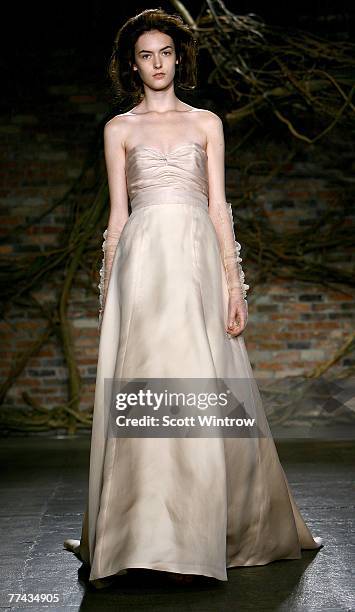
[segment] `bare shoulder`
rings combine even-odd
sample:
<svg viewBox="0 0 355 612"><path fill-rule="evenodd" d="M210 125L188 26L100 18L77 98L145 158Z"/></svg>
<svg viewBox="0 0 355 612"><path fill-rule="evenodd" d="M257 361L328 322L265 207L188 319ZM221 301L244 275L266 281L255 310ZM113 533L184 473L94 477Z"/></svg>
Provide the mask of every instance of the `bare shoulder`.
<svg viewBox="0 0 355 612"><path fill-rule="evenodd" d="M111 118L104 126L104 137L106 141L108 139L113 140L119 140L122 144L126 137L128 126L128 119L126 114L120 114Z"/></svg>
<svg viewBox="0 0 355 612"><path fill-rule="evenodd" d="M223 124L221 119L217 114L212 111L208 110L202 110L201 108L201 119L206 129L220 129L220 128Z"/></svg>
<svg viewBox="0 0 355 612"><path fill-rule="evenodd" d="M212 148L216 149L217 142L219 147L224 141L224 135L223 124L221 118L217 114L210 110L204 110L199 113L200 117L200 128L204 135L207 149Z"/></svg>
<svg viewBox="0 0 355 612"><path fill-rule="evenodd" d="M202 108L195 108L191 110L190 115L186 115L192 120L194 124L198 126L202 132L206 135L207 141L209 135L218 133L221 130L222 122L218 115L212 111Z"/></svg>
<svg viewBox="0 0 355 612"><path fill-rule="evenodd" d="M201 129L205 134L208 141L211 138L220 136L223 131L223 124L221 118L217 114L212 111L203 109L195 109L201 111L196 115L199 119L199 124Z"/></svg>

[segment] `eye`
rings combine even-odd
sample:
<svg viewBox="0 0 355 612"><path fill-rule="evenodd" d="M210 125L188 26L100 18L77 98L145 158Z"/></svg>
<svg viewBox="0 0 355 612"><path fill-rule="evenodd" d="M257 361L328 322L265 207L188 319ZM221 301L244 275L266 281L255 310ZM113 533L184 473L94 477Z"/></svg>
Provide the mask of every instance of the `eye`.
<svg viewBox="0 0 355 612"><path fill-rule="evenodd" d="M144 59L149 58L151 54L143 54L141 57ZM171 51L167 51L169 50L161 52L164 54L171 55Z"/></svg>

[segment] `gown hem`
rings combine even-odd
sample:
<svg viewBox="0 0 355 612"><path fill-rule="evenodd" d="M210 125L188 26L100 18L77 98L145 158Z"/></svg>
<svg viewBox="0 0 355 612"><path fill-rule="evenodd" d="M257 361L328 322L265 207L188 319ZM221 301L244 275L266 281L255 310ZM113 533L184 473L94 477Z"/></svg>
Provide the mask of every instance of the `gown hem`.
<svg viewBox="0 0 355 612"><path fill-rule="evenodd" d="M121 563L120 569L111 574L106 573L101 575L101 573L89 577L90 582L101 579L116 576L123 570L133 568L152 569L150 570L189 574L202 575L224 581L228 581L227 573L213 570L208 568L212 567L208 565L202 565L183 563L158 564L154 563L136 562L131 562Z"/></svg>

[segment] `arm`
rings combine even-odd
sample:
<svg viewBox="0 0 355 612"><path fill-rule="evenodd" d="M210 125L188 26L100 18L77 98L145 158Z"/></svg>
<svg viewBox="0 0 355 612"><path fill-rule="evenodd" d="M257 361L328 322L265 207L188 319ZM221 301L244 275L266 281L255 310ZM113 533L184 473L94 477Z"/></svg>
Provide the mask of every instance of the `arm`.
<svg viewBox="0 0 355 612"><path fill-rule="evenodd" d="M105 124L104 131L104 150L109 189L110 205L110 213L107 227L103 234L104 241L102 245L103 255L102 266L100 270L100 282L98 286L100 291L100 296L99 327L100 329L113 261L119 239L125 224L129 216L128 207L128 196L126 184L125 167L125 149L123 139L123 132L120 120L117 117Z"/></svg>
<svg viewBox="0 0 355 612"><path fill-rule="evenodd" d="M229 295L228 320L229 325L228 334L233 328L233 336L241 333L246 326L248 315L246 296L250 285L244 284L244 273L240 264L242 260L240 256L241 245L235 238L232 208L230 202L226 202L225 187L225 146L222 120L213 113L209 113L207 125L207 142L209 189L209 214L215 228L219 243L222 260L224 268ZM232 323L238 319L237 325Z"/></svg>

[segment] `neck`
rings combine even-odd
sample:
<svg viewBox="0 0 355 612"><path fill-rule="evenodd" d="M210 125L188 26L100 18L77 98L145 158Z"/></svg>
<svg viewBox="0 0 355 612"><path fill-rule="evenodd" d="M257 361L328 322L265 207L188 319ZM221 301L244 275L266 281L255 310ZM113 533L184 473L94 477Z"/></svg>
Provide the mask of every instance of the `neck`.
<svg viewBox="0 0 355 612"><path fill-rule="evenodd" d="M161 91L156 91L144 86L144 99L141 104L140 107L141 112L151 112L162 113L179 110L179 106L181 105L180 100L176 96L174 90L174 84L173 80L168 87Z"/></svg>

